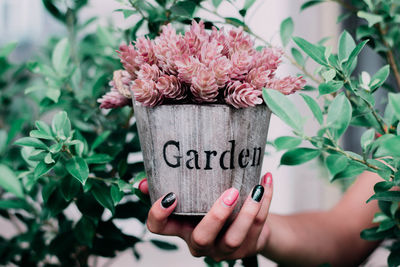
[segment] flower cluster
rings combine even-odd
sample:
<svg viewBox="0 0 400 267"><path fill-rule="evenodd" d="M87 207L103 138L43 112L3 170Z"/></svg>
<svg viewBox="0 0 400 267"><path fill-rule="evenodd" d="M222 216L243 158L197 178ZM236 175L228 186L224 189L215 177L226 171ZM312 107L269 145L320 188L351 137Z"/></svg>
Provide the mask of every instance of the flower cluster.
<svg viewBox="0 0 400 267"><path fill-rule="evenodd" d="M233 29L226 33L222 30L218 30L214 27L211 32L207 32L202 21L198 23L193 21L191 28L183 35L177 33L170 24L163 27L162 34L153 40L142 37L138 39L135 44L121 45L118 53L125 70L116 71L111 85L111 91L99 99L102 108L112 108L127 105L130 101L131 93L136 103L152 107L163 103L226 103L237 108L251 107L262 103L262 88L266 87L278 90L285 94L290 94L305 87L305 80L300 77L287 77L280 79L276 77L276 71L281 61L282 51L275 48L264 48L260 51L255 50L253 40L240 28Z"/></svg>

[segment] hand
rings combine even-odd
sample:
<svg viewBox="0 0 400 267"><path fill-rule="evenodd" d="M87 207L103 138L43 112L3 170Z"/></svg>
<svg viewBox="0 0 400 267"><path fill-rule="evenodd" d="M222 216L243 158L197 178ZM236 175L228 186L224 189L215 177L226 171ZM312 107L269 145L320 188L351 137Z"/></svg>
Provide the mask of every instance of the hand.
<svg viewBox="0 0 400 267"><path fill-rule="evenodd" d="M266 221L272 196L272 175L268 173L263 177L261 185L256 186L251 194L246 200L239 213L226 230L223 228L235 207L239 193L237 189L233 188L229 189L223 193L210 210L197 225L193 225L193 223L181 218L177 219L170 217L177 204L176 194L170 193L155 202L150 210L148 215L147 226L150 231L157 234L177 236L185 240L192 255L196 257L204 256L208 256L217 261L242 258L257 254L264 249L268 240L269 230ZM139 184L139 188L143 193L148 194L148 185L146 179Z"/></svg>

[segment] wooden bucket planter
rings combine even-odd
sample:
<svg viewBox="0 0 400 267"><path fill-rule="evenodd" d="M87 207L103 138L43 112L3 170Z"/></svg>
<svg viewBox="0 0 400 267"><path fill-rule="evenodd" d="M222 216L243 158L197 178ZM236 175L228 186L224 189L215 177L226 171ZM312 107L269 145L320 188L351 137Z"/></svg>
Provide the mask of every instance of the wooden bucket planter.
<svg viewBox="0 0 400 267"><path fill-rule="evenodd" d="M150 197L153 204L159 198L172 191L177 195L178 203L174 215L203 215L207 213L218 198L227 188L234 187L240 191L240 197L235 210L237 212L255 185L259 183L271 112L264 104L251 108L236 109L227 105L218 104L204 105L185 104L179 105L162 105L151 108L137 105L133 103L149 186Z"/></svg>

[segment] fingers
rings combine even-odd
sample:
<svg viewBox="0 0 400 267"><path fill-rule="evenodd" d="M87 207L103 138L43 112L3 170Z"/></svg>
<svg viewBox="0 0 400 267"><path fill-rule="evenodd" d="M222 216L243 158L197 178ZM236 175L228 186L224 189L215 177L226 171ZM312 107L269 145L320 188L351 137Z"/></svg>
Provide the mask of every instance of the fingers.
<svg viewBox="0 0 400 267"><path fill-rule="evenodd" d="M140 182L138 186L138 188L142 193L146 194L149 194L149 192L147 178L145 178L141 181Z"/></svg>
<svg viewBox="0 0 400 267"><path fill-rule="evenodd" d="M236 250L240 247L247 236L250 229L253 225L254 220L259 212L263 198L264 192L264 188L262 185L258 185L253 188L252 192L243 205L240 212L223 237L220 244L221 250L227 253L232 252Z"/></svg>
<svg viewBox="0 0 400 267"><path fill-rule="evenodd" d="M192 250L192 254L196 256L196 254L200 256L201 252L205 250L213 245L217 236L221 230L227 220L231 214L237 202L239 195L239 191L234 188L230 188L224 192L220 198L216 201L211 209L207 214L200 222L197 226L193 231L190 242Z"/></svg>
<svg viewBox="0 0 400 267"><path fill-rule="evenodd" d="M260 234L263 229L265 225L266 221L268 215L273 193L273 182L272 175L271 173L267 173L263 178L261 182L261 183L264 187L265 191L260 210L259 211L253 222L253 226L249 232L247 238L247 240L256 240L260 238ZM257 241L257 251L259 246Z"/></svg>
<svg viewBox="0 0 400 267"><path fill-rule="evenodd" d="M176 207L177 203L175 194L172 192L157 200L153 205L150 210L148 215L147 226L150 231L154 233L163 234L171 234L173 229L169 229L168 224L168 218Z"/></svg>

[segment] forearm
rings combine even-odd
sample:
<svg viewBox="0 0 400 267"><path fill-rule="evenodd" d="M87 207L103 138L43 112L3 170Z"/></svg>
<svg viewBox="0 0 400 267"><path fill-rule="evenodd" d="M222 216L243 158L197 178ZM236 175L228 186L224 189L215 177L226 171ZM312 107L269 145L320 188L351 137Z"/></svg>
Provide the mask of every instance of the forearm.
<svg viewBox="0 0 400 267"><path fill-rule="evenodd" d="M270 231L263 250L261 254L283 265L292 266L317 266L324 263L329 263L335 266L357 266L376 246L376 244L361 239L359 235L359 230L349 228L349 222L344 218L342 224L334 224L336 220L332 218L328 212L316 212L312 213L304 213L286 216L276 215L271 214L268 220L266 230Z"/></svg>
<svg viewBox="0 0 400 267"><path fill-rule="evenodd" d="M381 179L376 175L366 172L359 177L355 183L347 192L340 201L332 210L324 212L313 212L303 213L285 216L271 214L268 219L263 231L264 241L261 251L261 254L283 265L294 266L317 266L324 263L329 263L335 266L356 266L368 256L369 254L379 243L366 241L360 238L360 232L366 228L372 227L373 214L379 210L377 203L373 201L368 204L364 203L373 193L373 185Z"/></svg>

